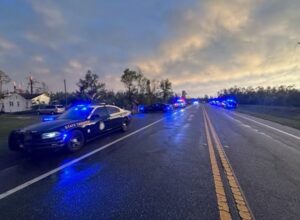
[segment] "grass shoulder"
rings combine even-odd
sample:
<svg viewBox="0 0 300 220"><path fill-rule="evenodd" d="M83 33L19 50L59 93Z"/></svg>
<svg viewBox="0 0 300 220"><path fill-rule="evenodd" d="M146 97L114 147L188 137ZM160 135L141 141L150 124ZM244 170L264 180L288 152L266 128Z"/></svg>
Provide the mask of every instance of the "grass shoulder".
<svg viewBox="0 0 300 220"><path fill-rule="evenodd" d="M239 107L235 110L239 112L247 114L264 119L282 124L283 125L289 126L300 130L300 108L292 107L273 106L255 105L239 105Z"/></svg>
<svg viewBox="0 0 300 220"><path fill-rule="evenodd" d="M7 147L7 142L9 134L12 130L24 127L32 124L37 123L40 121L40 117L36 115L17 115L11 114L13 115L7 114L1 114L0 117L0 154L1 154L8 150Z"/></svg>

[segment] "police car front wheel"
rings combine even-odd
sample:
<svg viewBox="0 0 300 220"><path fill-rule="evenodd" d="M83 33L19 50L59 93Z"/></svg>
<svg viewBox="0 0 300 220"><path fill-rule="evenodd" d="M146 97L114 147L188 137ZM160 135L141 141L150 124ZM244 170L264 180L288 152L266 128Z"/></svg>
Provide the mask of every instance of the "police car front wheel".
<svg viewBox="0 0 300 220"><path fill-rule="evenodd" d="M123 132L126 132L128 129L128 124L129 124L127 119L124 119L122 123L122 127L121 128Z"/></svg>
<svg viewBox="0 0 300 220"><path fill-rule="evenodd" d="M72 131L68 140L67 145L67 150L70 152L75 152L81 149L83 146L85 142L85 140L84 136L82 132L78 130L73 130L75 131Z"/></svg>

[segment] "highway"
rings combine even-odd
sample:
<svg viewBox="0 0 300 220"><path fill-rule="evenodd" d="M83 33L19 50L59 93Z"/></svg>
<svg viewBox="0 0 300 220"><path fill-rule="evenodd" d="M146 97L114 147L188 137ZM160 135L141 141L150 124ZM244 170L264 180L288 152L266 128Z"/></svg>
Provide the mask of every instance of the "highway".
<svg viewBox="0 0 300 220"><path fill-rule="evenodd" d="M140 114L134 115L130 129L127 133L117 132L87 144L83 150L74 154L67 154L60 152L43 154L35 158L13 156L7 161L0 163L0 206L1 220L8 219L271 219L300 219L300 131L272 122L206 104L190 105L185 109L165 114Z"/></svg>

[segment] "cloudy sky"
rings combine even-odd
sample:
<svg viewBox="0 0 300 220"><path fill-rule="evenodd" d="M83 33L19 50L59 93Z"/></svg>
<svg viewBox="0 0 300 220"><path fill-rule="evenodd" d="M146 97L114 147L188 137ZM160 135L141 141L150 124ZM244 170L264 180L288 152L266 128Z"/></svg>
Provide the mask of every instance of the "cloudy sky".
<svg viewBox="0 0 300 220"><path fill-rule="evenodd" d="M63 0L59 1L21 0L0 0L0 69L4 71L17 83L24 81L31 71L34 78L47 83L51 91L61 91L63 87L63 78L67 80L69 92L76 90L76 82L89 69L98 74L110 89L121 90L120 76L125 68L140 69L147 77L156 79L169 78L173 83L174 91L186 90L191 96L213 95L220 89L236 85L242 86L294 85L300 89L300 44L296 43L300 41L300 0L294 0L194 0L121 0Z"/></svg>

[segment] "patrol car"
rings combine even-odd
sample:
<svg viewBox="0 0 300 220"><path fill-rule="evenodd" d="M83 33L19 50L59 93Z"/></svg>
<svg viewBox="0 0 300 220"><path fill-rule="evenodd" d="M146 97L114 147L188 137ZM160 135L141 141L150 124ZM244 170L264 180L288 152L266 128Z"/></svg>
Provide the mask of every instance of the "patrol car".
<svg viewBox="0 0 300 220"><path fill-rule="evenodd" d="M10 150L32 152L44 149L60 149L64 148L71 152L79 151L83 147L85 143L107 133L118 130L127 131L131 120L131 112L112 105L78 105L71 108L56 118L46 118L45 122L38 123L24 128L12 131L8 141Z"/></svg>
<svg viewBox="0 0 300 220"><path fill-rule="evenodd" d="M142 105L139 107L139 111L144 113L155 112L168 112L173 110L173 109L172 105L168 104L160 103L154 103L156 104L146 105Z"/></svg>
<svg viewBox="0 0 300 220"><path fill-rule="evenodd" d="M174 107L175 108L185 108L186 106L187 105L185 100L180 98L181 99L177 99L174 103L173 105Z"/></svg>

